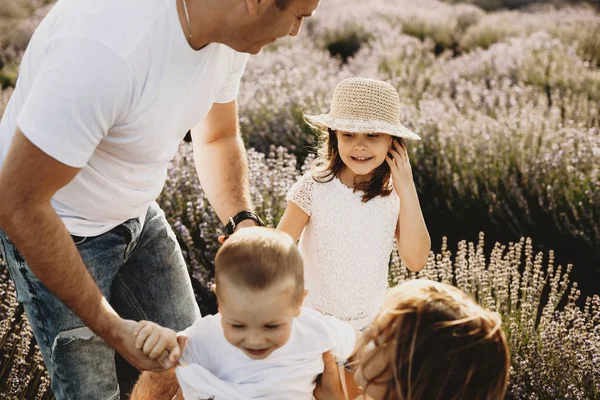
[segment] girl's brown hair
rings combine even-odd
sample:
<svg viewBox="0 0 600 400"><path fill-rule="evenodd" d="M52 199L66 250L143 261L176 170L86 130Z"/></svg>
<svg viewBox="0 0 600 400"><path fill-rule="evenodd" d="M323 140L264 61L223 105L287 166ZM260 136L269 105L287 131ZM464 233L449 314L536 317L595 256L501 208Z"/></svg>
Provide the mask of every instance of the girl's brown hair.
<svg viewBox="0 0 600 400"><path fill-rule="evenodd" d="M313 163L311 167L313 178L316 181L321 183L328 182L338 176L344 164L339 154L337 137L335 131L331 129L326 130L315 127L313 127L318 133L320 138L318 148L318 156ZM369 180L367 181L355 184L354 191L363 191L362 201L366 202L378 196L384 197L390 195L393 189L390 178L391 172L388 164L385 161L372 172ZM404 148L404 139L393 136L393 140L396 141Z"/></svg>
<svg viewBox="0 0 600 400"><path fill-rule="evenodd" d="M386 357L390 361L382 371L374 372L375 376L364 376L366 391L369 385L386 386L384 400L492 400L503 399L506 391L510 362L509 352L505 336L500 327L501 321L498 314L483 309L473 300L453 286L431 281L418 279L406 282L391 290L384 306L372 324L365 332L356 354L363 358L356 361L362 370L376 357Z"/></svg>

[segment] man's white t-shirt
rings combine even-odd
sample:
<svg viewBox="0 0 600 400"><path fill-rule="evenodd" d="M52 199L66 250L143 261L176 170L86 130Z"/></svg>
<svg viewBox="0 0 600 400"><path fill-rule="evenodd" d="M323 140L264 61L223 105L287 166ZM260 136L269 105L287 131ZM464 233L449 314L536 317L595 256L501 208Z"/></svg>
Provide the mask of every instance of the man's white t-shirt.
<svg viewBox="0 0 600 400"><path fill-rule="evenodd" d="M227 342L223 333L220 314L201 318L182 333L189 337L180 362L184 365L176 368L177 377L185 399L244 400L250 399L293 400L312 399L316 377L324 371L323 353L331 350L338 360L346 360L354 350L356 338L353 328L344 322L309 308L303 308L299 316L294 319L291 336L286 344L272 352L267 358L260 360L253 360L241 350Z"/></svg>
<svg viewBox="0 0 600 400"><path fill-rule="evenodd" d="M213 43L198 51L193 50L186 40L178 18L175 0L101 0L59 0L35 32L22 60L17 85L4 113L0 127L0 170L3 165L17 126L30 141L51 157L67 165L82 169L73 181L56 193L51 202L71 234L81 236L93 236L106 232L124 221L144 215L149 203L156 199L163 187L169 162L174 156L185 133L203 119L214 103L227 103L235 100L248 55L237 52L221 44Z"/></svg>

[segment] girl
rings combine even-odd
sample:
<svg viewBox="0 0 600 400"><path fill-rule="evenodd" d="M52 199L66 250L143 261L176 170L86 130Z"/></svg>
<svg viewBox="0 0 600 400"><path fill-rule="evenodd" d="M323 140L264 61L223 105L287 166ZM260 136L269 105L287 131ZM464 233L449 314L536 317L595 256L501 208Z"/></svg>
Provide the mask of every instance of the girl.
<svg viewBox="0 0 600 400"><path fill-rule="evenodd" d="M400 104L396 90L385 82L364 78L350 78L341 82L334 91L331 108L328 114L305 117L308 123L322 135L319 156L312 169L294 184L287 195L288 205L278 227L297 240L305 262L305 280L308 293L306 305L348 322L358 330L367 326L381 304L387 287L388 266L395 236L400 256L410 270L417 271L425 266L430 248L430 239L421 211L413 179L404 139L420 140L419 136L402 126L399 120Z"/></svg>

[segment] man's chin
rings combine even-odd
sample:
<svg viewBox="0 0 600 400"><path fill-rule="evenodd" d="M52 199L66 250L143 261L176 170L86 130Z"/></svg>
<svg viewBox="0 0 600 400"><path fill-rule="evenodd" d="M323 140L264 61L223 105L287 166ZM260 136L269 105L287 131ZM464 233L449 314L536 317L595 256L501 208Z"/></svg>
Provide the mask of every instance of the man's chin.
<svg viewBox="0 0 600 400"><path fill-rule="evenodd" d="M271 40L271 41L255 44L243 52L245 52L254 55L255 55L261 52L262 49L266 46L271 44L275 42L275 40Z"/></svg>
<svg viewBox="0 0 600 400"><path fill-rule="evenodd" d="M261 51L265 46L264 44L258 44L251 47L251 48L246 51L248 53L252 55L255 55L260 53Z"/></svg>
<svg viewBox="0 0 600 400"><path fill-rule="evenodd" d="M262 49L262 46L254 48L253 48L245 52L252 55L256 55L260 53Z"/></svg>

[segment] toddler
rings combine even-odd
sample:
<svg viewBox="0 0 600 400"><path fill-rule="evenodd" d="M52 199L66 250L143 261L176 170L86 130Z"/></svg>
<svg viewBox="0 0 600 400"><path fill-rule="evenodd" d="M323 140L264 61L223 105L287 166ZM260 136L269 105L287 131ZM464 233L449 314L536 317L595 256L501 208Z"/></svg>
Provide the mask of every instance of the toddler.
<svg viewBox="0 0 600 400"><path fill-rule="evenodd" d="M263 399L312 399L316 378L323 370L323 353L331 350L339 360L346 360L355 348L355 333L351 326L334 318L302 306L306 291L304 287L303 262L297 247L288 236L270 228L246 228L230 236L218 252L215 261L215 292L217 296L219 313L201 318L180 334L187 336L187 343L175 371L184 399L242 400L258 398ZM177 336L175 332L146 321L138 323L136 344L148 355L159 355L177 343Z"/></svg>

